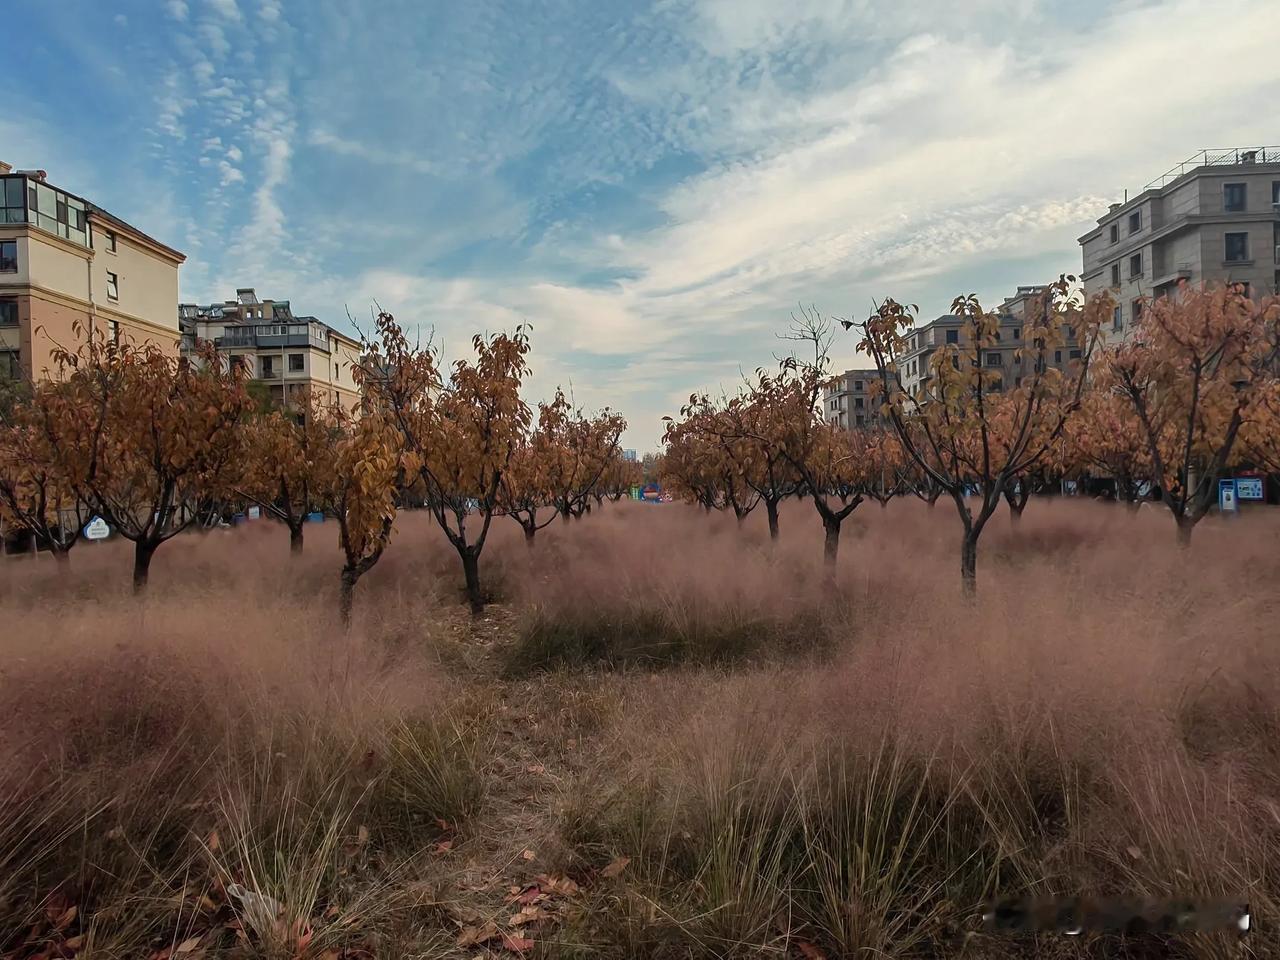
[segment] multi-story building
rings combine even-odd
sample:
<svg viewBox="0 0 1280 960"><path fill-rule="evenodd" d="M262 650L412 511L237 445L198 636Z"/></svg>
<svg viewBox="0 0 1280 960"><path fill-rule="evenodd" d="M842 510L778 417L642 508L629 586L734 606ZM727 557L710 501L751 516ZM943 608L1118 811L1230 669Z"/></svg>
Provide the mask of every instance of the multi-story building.
<svg viewBox="0 0 1280 960"><path fill-rule="evenodd" d="M876 409L880 401L871 395L872 384L879 381L879 374L875 368L847 369L835 383L827 386L824 391L823 408L826 421L846 429L852 429L870 425L879 419Z"/></svg>
<svg viewBox="0 0 1280 960"><path fill-rule="evenodd" d="M289 301L260 300L253 288L238 288L236 299L209 305L179 304L178 315L184 354L194 354L198 341L211 341L220 355L225 356L227 363L242 365L252 379L263 383L273 404L280 405L298 396L304 389L325 402L337 402L352 412L359 408L360 394L353 371L362 358L359 342L311 316L293 316Z"/></svg>
<svg viewBox="0 0 1280 960"><path fill-rule="evenodd" d="M1000 372L1000 379L993 383L992 390L1021 387L1023 377L1030 374L1033 359L1030 353L1018 357L1018 352L1024 345L1022 333L1028 307L1046 290L1045 286L1019 286L1013 296L1006 298L996 310L999 320L996 342L981 350L980 362L984 368ZM944 315L915 329L907 337L908 347L898 362L899 377L905 391L915 397L931 375L929 365L932 354L945 344L961 344L964 321L953 315ZM1064 341L1047 359L1050 366L1065 370L1081 357L1081 350L1070 329L1063 329Z"/></svg>
<svg viewBox="0 0 1280 960"><path fill-rule="evenodd" d="M637 451L633 449L623 449L623 460L626 462L638 462Z"/></svg>
<svg viewBox="0 0 1280 960"><path fill-rule="evenodd" d="M1112 204L1095 229L1079 238L1083 260L1082 280L1086 297L1108 289L1118 302L1108 334L1123 339L1140 313L1143 298L1156 298L1176 288L1181 279L1193 284L1243 282L1254 295L1274 293L1280 286L1280 147L1218 149L1202 151L1145 186L1137 196Z"/></svg>
<svg viewBox="0 0 1280 960"><path fill-rule="evenodd" d="M0 162L0 377L38 379L52 372L51 350L57 345L75 348L74 324L116 339L123 337L137 343L151 342L176 356L180 336L173 310L178 298L178 273L185 256L85 199L50 184L43 170L17 170Z"/></svg>

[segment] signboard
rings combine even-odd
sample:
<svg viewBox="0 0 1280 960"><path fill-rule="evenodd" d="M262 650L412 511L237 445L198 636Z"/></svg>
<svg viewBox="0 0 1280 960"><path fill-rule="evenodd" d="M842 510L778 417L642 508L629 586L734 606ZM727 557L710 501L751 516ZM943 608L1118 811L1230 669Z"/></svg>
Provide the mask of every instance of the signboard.
<svg viewBox="0 0 1280 960"><path fill-rule="evenodd" d="M247 520L256 520L260 518L260 507L256 506L250 506L247 510Z"/></svg>
<svg viewBox="0 0 1280 960"><path fill-rule="evenodd" d="M324 516L322 512L313 512L306 515L307 522L319 523L324 521Z"/></svg>
<svg viewBox="0 0 1280 960"><path fill-rule="evenodd" d="M1219 510L1225 514L1238 512L1238 503L1236 481L1232 479L1221 479L1219 483Z"/></svg>
<svg viewBox="0 0 1280 960"><path fill-rule="evenodd" d="M1265 499L1264 488L1264 482L1262 477L1236 477L1235 482L1237 498L1242 501L1261 501Z"/></svg>
<svg viewBox="0 0 1280 960"><path fill-rule="evenodd" d="M109 525L100 517L95 517L83 528L83 536L88 540L93 541L105 539L109 536L110 530Z"/></svg>

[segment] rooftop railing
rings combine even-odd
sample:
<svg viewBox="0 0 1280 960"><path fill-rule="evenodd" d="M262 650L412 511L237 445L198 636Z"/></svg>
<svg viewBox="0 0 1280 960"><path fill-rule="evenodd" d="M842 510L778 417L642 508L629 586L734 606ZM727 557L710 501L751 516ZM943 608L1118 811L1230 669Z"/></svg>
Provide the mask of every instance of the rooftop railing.
<svg viewBox="0 0 1280 960"><path fill-rule="evenodd" d="M1157 188L1162 188L1190 171L1201 167L1212 166L1244 165L1254 163L1280 163L1280 146L1205 148L1144 186L1143 192Z"/></svg>

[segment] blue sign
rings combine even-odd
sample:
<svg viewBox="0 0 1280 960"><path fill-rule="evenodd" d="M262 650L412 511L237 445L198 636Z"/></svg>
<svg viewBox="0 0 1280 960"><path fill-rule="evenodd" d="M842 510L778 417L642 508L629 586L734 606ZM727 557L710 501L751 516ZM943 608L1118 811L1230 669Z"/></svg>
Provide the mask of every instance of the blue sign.
<svg viewBox="0 0 1280 960"><path fill-rule="evenodd" d="M1237 477L1235 481L1237 495L1239 500L1260 501L1265 499L1263 477Z"/></svg>
<svg viewBox="0 0 1280 960"><path fill-rule="evenodd" d="M1219 484L1219 508L1222 513L1236 513L1238 509L1238 501L1236 481L1232 479L1220 479Z"/></svg>
<svg viewBox="0 0 1280 960"><path fill-rule="evenodd" d="M306 517L307 522L319 523L324 521L324 516L322 512L311 512Z"/></svg>

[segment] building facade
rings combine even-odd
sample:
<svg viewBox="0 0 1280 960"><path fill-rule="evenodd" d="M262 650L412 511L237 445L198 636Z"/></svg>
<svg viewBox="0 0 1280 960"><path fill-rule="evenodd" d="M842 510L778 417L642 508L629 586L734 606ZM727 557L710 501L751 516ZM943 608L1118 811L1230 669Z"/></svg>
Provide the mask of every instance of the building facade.
<svg viewBox="0 0 1280 960"><path fill-rule="evenodd" d="M836 382L824 388L823 407L824 416L827 422L847 429L866 427L879 420L878 407L880 400L871 395L872 384L879 381L879 374L875 368L847 369Z"/></svg>
<svg viewBox="0 0 1280 960"><path fill-rule="evenodd" d="M55 346L76 347L73 325L137 343L151 343L176 356L181 338L173 309L178 299L178 273L185 256L90 202L49 183L44 170L17 170L0 162L0 377L31 380L49 376L55 367L50 354Z"/></svg>
<svg viewBox="0 0 1280 960"><path fill-rule="evenodd" d="M1017 356L1024 345L1022 332L1027 310L1046 289L1044 285L1018 286L1016 293L1005 299L996 310L999 320L996 342L982 349L980 360L983 367L1000 373L1000 379L994 382L991 390L1014 389L1021 386L1023 378L1031 374L1033 359L1030 353ZM952 315L944 315L915 329L907 337L908 347L898 364L901 383L907 393L917 397L931 376L929 365L931 356L940 346L962 343L964 320ZM1081 348L1068 328L1064 332L1064 343L1047 358L1049 366L1065 370L1081 358Z"/></svg>
<svg viewBox="0 0 1280 960"><path fill-rule="evenodd" d="M278 407L308 391L324 402L335 402L353 413L359 408L360 393L353 373L361 358L360 343L311 316L294 316L289 301L259 300L254 288L238 288L236 299L209 305L179 304L177 321L181 330L183 353L192 355L200 341L210 341L228 364L240 364L254 381L261 383L272 403Z"/></svg>
<svg viewBox="0 0 1280 960"><path fill-rule="evenodd" d="M1083 258L1082 280L1086 297L1109 290L1117 302L1108 336L1122 339L1131 330L1144 298L1156 298L1174 290L1181 279L1193 284L1243 282L1255 297L1280 291L1280 147L1216 149L1203 151L1150 183L1136 196L1111 205L1095 229L1079 238Z"/></svg>

